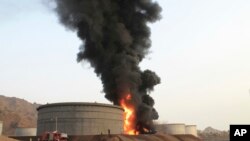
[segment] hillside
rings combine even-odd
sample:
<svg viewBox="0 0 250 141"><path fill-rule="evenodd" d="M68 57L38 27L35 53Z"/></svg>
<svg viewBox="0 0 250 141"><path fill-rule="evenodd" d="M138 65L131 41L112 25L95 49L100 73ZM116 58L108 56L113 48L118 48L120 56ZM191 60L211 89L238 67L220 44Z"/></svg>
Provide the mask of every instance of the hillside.
<svg viewBox="0 0 250 141"><path fill-rule="evenodd" d="M206 128L202 131L199 130L198 132L198 136L205 140L206 141L228 141L229 139L229 132L227 131L222 131L215 129L211 127L208 127Z"/></svg>
<svg viewBox="0 0 250 141"><path fill-rule="evenodd" d="M31 103L25 100L13 97L7 97L0 95L0 120L3 121L3 134L6 135L14 135L15 129L17 127L36 127L37 113L36 109L39 105L34 103L34 104Z"/></svg>

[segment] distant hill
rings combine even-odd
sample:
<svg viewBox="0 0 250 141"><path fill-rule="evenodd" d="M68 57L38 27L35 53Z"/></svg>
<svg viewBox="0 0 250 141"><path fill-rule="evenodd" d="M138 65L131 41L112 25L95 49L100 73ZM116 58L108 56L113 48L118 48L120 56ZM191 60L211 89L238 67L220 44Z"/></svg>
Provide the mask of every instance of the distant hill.
<svg viewBox="0 0 250 141"><path fill-rule="evenodd" d="M201 131L202 130L198 130L198 136L205 140L206 141L229 141L229 131L222 131L215 129L211 127L209 127L205 128L205 129Z"/></svg>
<svg viewBox="0 0 250 141"><path fill-rule="evenodd" d="M37 117L37 113L36 109L39 105L40 104L32 103L31 103L23 99L21 99L14 97L8 97L1 95L0 96L0 120L3 121L3 134L6 135L14 135L15 129L17 127L36 127Z"/></svg>
<svg viewBox="0 0 250 141"><path fill-rule="evenodd" d="M204 133L202 134L220 134L221 132L221 131L213 128L209 126L210 127L205 128L202 132Z"/></svg>

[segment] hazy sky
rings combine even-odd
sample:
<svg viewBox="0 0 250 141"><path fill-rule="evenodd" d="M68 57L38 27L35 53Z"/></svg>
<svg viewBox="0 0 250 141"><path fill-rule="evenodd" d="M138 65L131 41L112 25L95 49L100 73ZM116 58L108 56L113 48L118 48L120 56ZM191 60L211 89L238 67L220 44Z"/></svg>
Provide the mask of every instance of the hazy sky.
<svg viewBox="0 0 250 141"><path fill-rule="evenodd" d="M142 69L150 69L156 72L161 78L162 83L155 87L155 91L151 95L155 100L155 106L159 113L161 122L176 123L197 124L200 130L210 125L215 128L228 130L230 124L250 124L250 4L250 0L157 0L163 9L162 16L162 20L152 25L152 45L151 52L140 65ZM75 33L65 29L59 22L55 14L51 9L51 5L41 0L0 0L0 95L22 98L32 102L43 103L66 102L93 102L110 103L104 98L101 82L87 62L80 64L76 62L76 54L81 43Z"/></svg>

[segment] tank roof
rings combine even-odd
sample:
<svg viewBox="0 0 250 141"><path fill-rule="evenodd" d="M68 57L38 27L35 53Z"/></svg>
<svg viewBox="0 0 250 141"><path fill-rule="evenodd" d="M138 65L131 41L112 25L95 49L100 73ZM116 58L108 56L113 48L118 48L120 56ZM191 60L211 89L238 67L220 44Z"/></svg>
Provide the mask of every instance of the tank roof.
<svg viewBox="0 0 250 141"><path fill-rule="evenodd" d="M198 126L196 125L186 125L186 127L193 126Z"/></svg>
<svg viewBox="0 0 250 141"><path fill-rule="evenodd" d="M185 123L168 123L165 125L185 125Z"/></svg>
<svg viewBox="0 0 250 141"><path fill-rule="evenodd" d="M66 106L94 106L105 107L116 108L122 110L124 110L122 107L115 105L100 103L98 103L94 102L96 103L84 102L62 102L60 103L48 103L44 105L39 106L37 109L37 111L43 108L51 107Z"/></svg>

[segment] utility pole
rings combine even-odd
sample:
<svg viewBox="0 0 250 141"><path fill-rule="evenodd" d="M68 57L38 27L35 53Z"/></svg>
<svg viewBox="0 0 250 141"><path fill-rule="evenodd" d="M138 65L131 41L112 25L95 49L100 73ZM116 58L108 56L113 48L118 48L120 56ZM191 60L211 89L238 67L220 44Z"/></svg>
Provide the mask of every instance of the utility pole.
<svg viewBox="0 0 250 141"><path fill-rule="evenodd" d="M55 126L57 132L57 117L55 117Z"/></svg>

